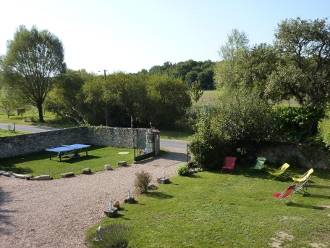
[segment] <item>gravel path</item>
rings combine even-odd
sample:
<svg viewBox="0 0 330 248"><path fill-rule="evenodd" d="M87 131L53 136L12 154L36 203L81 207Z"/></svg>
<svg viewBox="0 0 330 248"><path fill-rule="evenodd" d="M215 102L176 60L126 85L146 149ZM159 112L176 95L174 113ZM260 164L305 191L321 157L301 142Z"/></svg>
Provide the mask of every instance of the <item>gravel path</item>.
<svg viewBox="0 0 330 248"><path fill-rule="evenodd" d="M58 130L58 128L54 128L46 126L41 126L23 125L15 125L15 127L16 131L20 131L30 133L37 133L49 131L54 130ZM13 123L0 123L0 129L4 129L8 130L8 124L10 127L10 129L13 129Z"/></svg>
<svg viewBox="0 0 330 248"><path fill-rule="evenodd" d="M104 215L102 211L106 208L110 196L115 200L123 200L126 195L128 190L132 189L136 172L143 170L147 171L152 174L154 179L163 175L170 176L175 175L178 164L185 160L185 154L172 152L163 157L143 164L134 165L126 168L119 168L112 171L100 172L93 175L83 175L72 178L47 181L30 181L3 177L0 177L0 247L20 248L27 247L84 247L84 236L87 229L92 225L98 223Z"/></svg>

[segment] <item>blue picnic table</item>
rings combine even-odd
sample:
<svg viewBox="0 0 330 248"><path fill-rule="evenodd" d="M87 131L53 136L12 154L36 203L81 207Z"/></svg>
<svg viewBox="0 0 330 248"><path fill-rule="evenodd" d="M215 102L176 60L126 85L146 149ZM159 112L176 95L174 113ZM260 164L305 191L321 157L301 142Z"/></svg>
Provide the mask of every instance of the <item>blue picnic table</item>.
<svg viewBox="0 0 330 248"><path fill-rule="evenodd" d="M53 147L45 149L48 152L50 152L50 161L53 153L56 153L59 158L60 161L62 161L62 156L69 153L74 153L74 155L77 155L84 150L85 150L86 154L86 156L88 156L88 152L87 148L91 147L91 145L81 144L74 144L70 145L62 145L57 147Z"/></svg>

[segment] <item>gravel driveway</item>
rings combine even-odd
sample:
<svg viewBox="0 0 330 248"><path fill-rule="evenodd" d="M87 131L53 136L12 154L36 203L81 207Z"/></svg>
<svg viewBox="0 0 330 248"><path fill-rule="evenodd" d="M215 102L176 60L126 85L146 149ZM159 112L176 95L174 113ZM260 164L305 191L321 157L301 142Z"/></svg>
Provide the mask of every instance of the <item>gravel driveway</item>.
<svg viewBox="0 0 330 248"><path fill-rule="evenodd" d="M126 168L119 168L112 171L100 172L93 175L82 175L72 178L47 181L30 181L3 177L0 177L0 247L20 248L27 247L85 247L84 240L86 230L92 225L98 223L104 215L102 211L106 208L110 196L115 200L124 200L128 190L132 189L136 172L143 170L147 171L152 174L154 179L164 175L171 176L175 175L178 164L185 160L185 154L172 152L160 158L143 164L134 165Z"/></svg>

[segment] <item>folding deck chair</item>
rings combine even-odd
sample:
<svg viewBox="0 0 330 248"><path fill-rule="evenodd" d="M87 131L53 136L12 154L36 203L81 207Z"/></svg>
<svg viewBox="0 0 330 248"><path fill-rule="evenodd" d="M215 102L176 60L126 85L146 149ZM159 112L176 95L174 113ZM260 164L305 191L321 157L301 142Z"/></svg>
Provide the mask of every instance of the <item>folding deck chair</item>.
<svg viewBox="0 0 330 248"><path fill-rule="evenodd" d="M221 172L225 170L228 171L233 171L236 165L236 162L237 158L235 157L227 156L226 158L225 156L224 164L221 170Z"/></svg>
<svg viewBox="0 0 330 248"><path fill-rule="evenodd" d="M264 157L257 157L257 160L255 166L252 168L256 170L261 170L265 169L266 165L265 167L266 158Z"/></svg>
<svg viewBox="0 0 330 248"><path fill-rule="evenodd" d="M309 181L311 177L311 175L314 171L313 168L310 168L305 174L300 177L292 177L292 180L296 183L297 183L295 192L300 192L304 194L307 193L308 193L306 189Z"/></svg>
<svg viewBox="0 0 330 248"><path fill-rule="evenodd" d="M284 200L282 199L287 199L295 193L295 191L296 185L292 184L294 185L290 185L285 191L281 192L277 192L273 194L273 197L277 199Z"/></svg>
<svg viewBox="0 0 330 248"><path fill-rule="evenodd" d="M281 167L275 170L268 170L268 173L271 175L275 177L279 177L283 175L285 172L290 166L288 163L284 163Z"/></svg>

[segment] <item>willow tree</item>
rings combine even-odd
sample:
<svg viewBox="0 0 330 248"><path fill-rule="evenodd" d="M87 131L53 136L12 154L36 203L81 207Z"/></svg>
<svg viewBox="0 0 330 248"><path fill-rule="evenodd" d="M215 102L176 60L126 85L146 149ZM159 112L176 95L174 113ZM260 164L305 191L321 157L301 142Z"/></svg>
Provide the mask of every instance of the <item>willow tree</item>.
<svg viewBox="0 0 330 248"><path fill-rule="evenodd" d="M24 26L20 26L14 35L14 39L8 42L8 46L7 53L3 60L3 66L6 82L18 92L19 96L36 107L38 109L39 119L40 122L44 122L43 109L43 105L48 94L52 86L53 81L55 77L65 70L64 55L63 47L61 41L53 34L46 30L39 31L35 26L30 31Z"/></svg>

